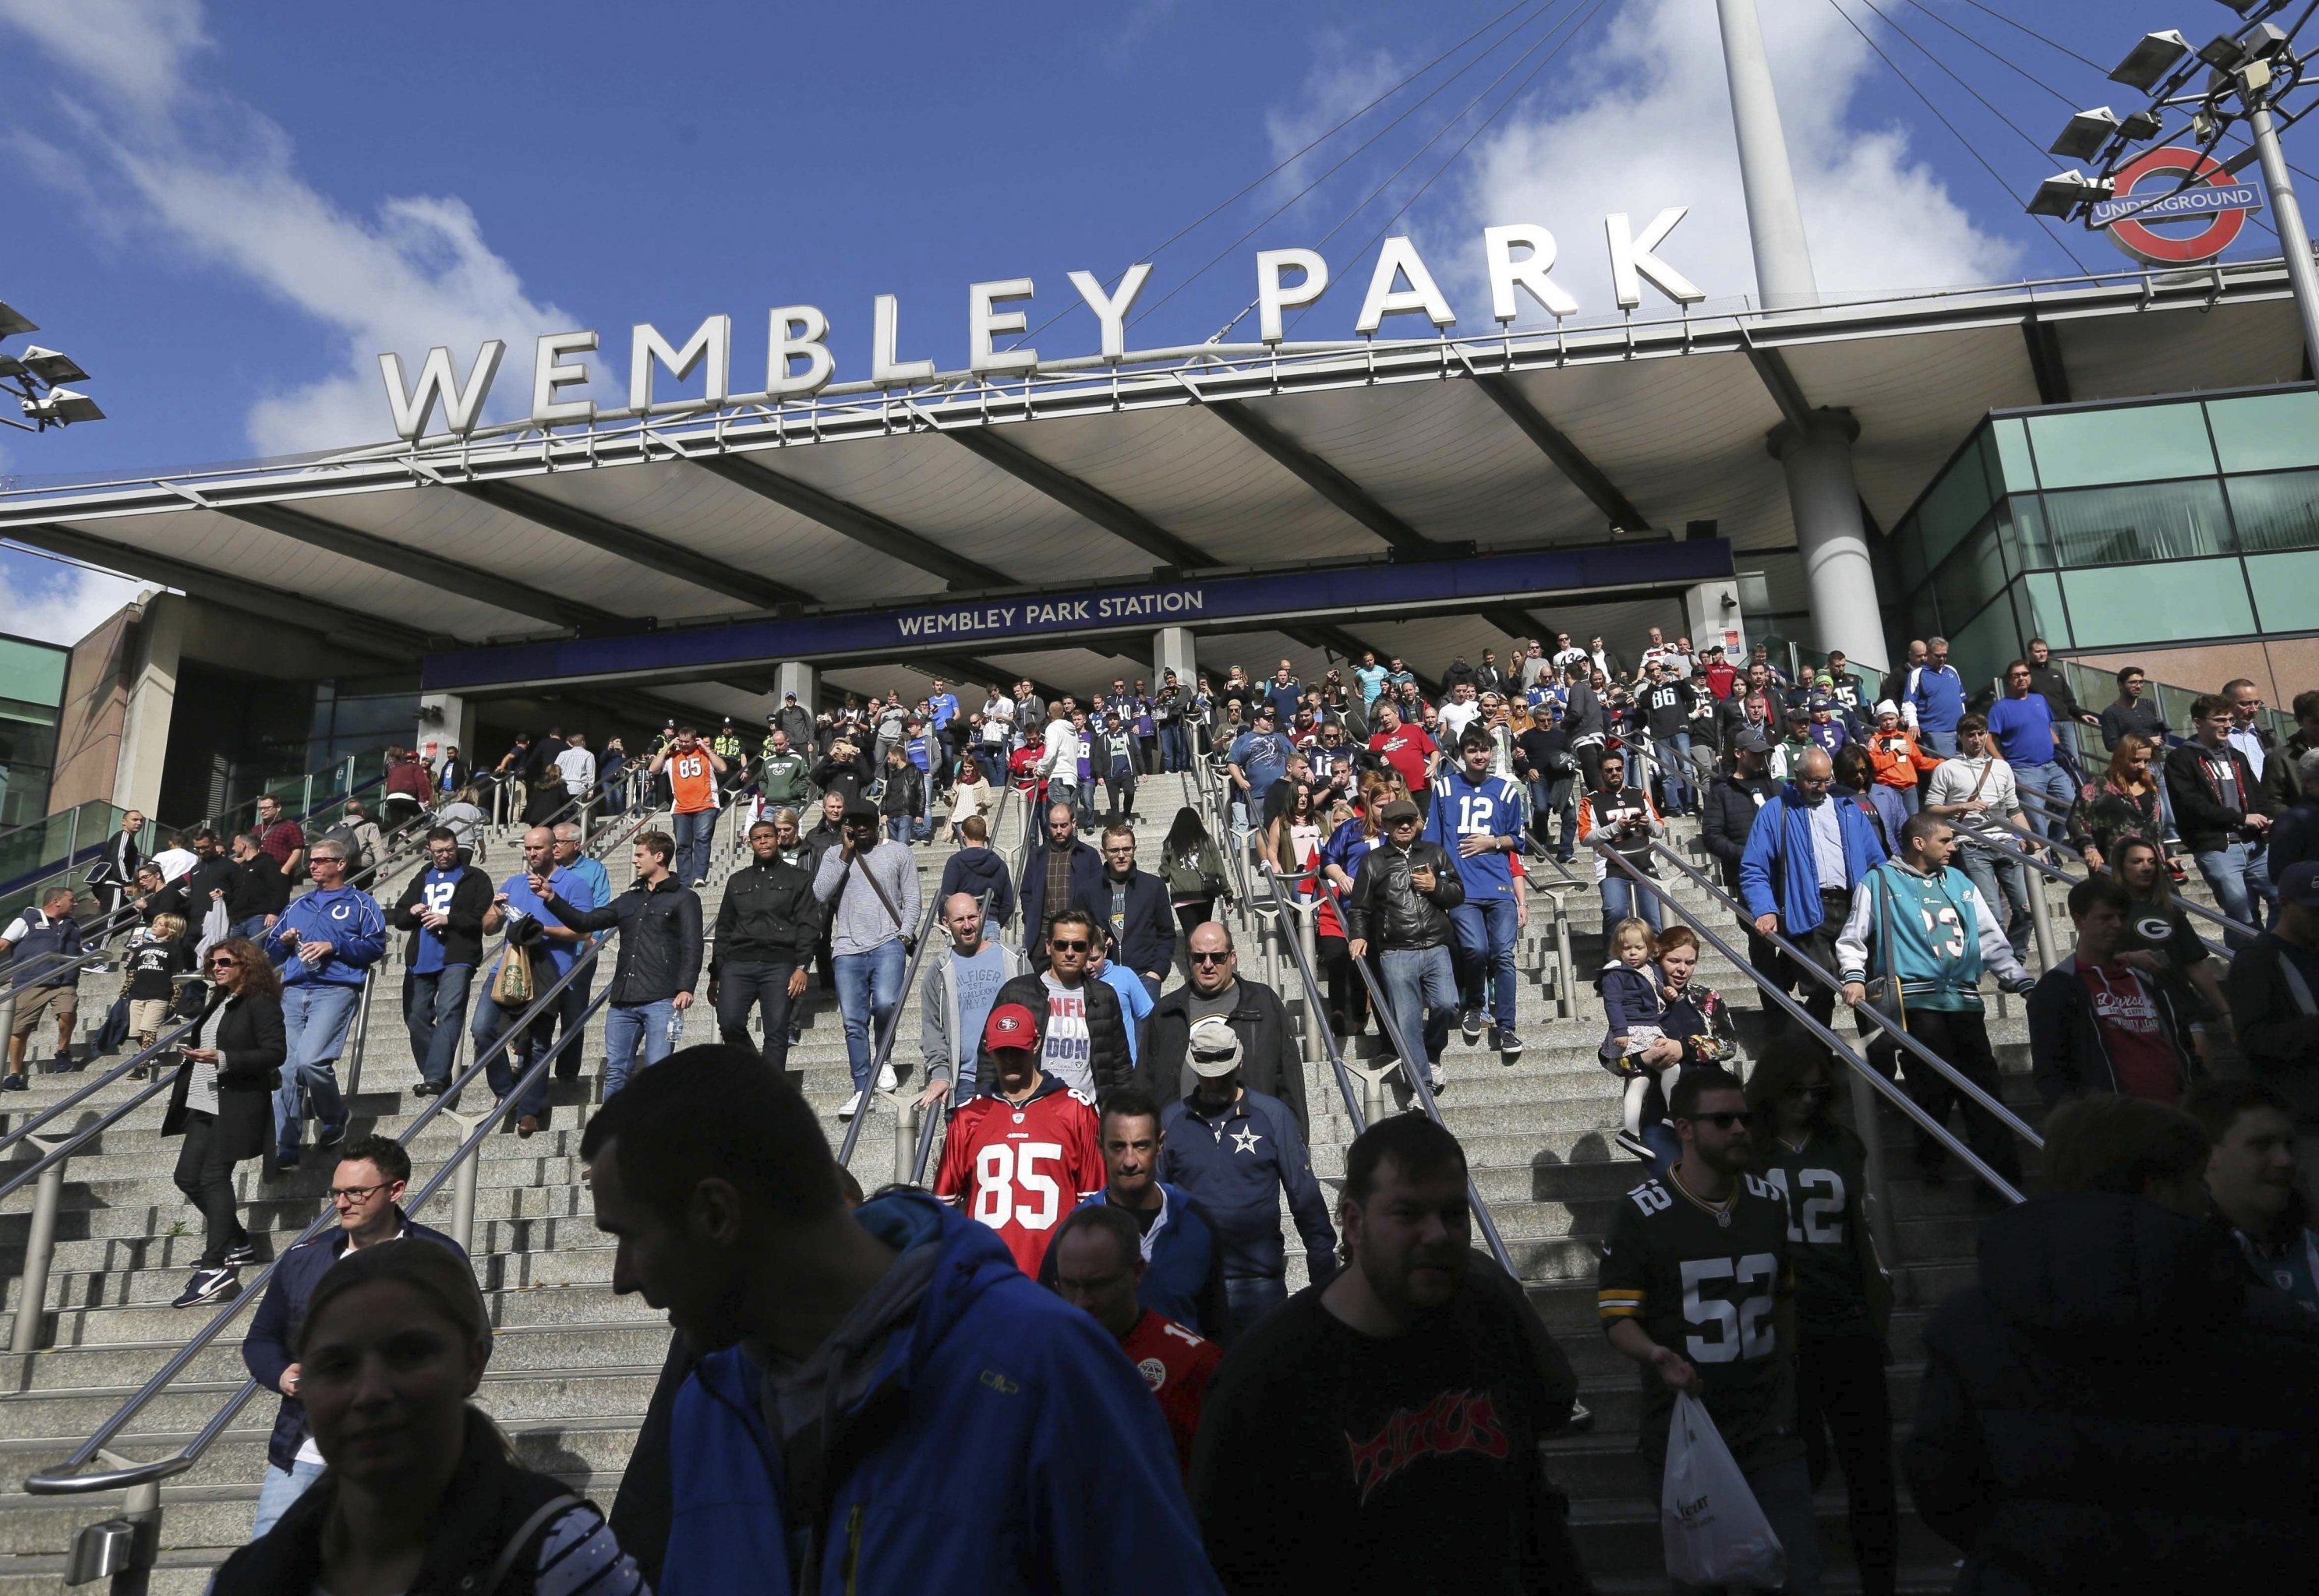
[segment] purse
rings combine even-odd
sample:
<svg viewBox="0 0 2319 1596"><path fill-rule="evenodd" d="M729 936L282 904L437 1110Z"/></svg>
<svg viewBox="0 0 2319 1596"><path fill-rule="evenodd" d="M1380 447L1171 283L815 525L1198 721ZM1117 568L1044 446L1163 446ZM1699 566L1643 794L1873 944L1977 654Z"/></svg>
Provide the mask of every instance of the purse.
<svg viewBox="0 0 2319 1596"><path fill-rule="evenodd" d="M1865 983L1866 996L1861 1006L1886 1029L1898 1033L1905 1033L1905 1005L1899 978L1891 969L1892 951L1887 921L1886 895L1881 885L1881 868L1871 871L1867 879L1872 902L1878 945L1885 966L1885 971Z"/></svg>

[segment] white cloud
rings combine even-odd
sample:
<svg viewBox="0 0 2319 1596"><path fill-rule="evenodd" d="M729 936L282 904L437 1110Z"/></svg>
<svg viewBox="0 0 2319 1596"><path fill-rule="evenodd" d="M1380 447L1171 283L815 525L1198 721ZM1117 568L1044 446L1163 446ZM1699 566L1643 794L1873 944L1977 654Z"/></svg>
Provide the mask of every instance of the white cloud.
<svg viewBox="0 0 2319 1596"><path fill-rule="evenodd" d="M113 573L64 564L16 549L0 549L0 612L8 632L60 645L72 645L151 585Z"/></svg>
<svg viewBox="0 0 2319 1596"><path fill-rule="evenodd" d="M369 219L349 213L300 176L290 135L256 109L200 83L196 58L207 45L195 0L145 5L128 0L80 0L68 7L39 0L0 0L0 23L12 24L68 73L81 99L63 99L42 140L18 137L35 170L80 195L99 227L153 231L200 260L222 266L329 329L330 374L257 400L247 420L251 444L264 455L377 442L390 431L375 355L397 349L412 374L431 343L448 344L462 373L487 337L510 340L576 325L567 313L527 295L514 268L487 245L475 214L455 196L387 197Z"/></svg>
<svg viewBox="0 0 2319 1596"><path fill-rule="evenodd" d="M1397 230L1415 232L1467 330L1488 326L1489 306L1481 276L1480 229L1495 222L1532 221L1553 230L1560 250L1556 278L1579 299L1584 318L1615 315L1602 217L1627 212L1639 231L1663 207L1688 205L1690 212L1660 253L1717 300L1755 294L1755 287L1715 0L1633 0L1546 68L1520 106L1480 138ZM2022 247L1981 226L1883 113L1886 92L1901 93L1883 66L1827 0L1759 0L1817 278L1829 296L2003 281L2018 274ZM1277 145L1284 130L1327 124L1320 110L1358 104L1399 71L1370 59L1325 66L1310 92L1314 111L1273 122ZM1414 169L1424 175L1466 135L1461 127ZM1391 210L1381 203L1349 234L1364 239ZM1647 284L1646 307L1668 307ZM1415 137L1386 141L1403 151ZM1474 79L1496 76L1494 62Z"/></svg>

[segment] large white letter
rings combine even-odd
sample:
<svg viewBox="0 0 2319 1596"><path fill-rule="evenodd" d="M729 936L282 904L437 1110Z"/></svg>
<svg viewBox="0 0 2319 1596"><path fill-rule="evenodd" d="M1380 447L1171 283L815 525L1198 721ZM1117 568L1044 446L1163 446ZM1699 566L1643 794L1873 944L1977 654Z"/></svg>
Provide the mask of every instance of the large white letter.
<svg viewBox="0 0 2319 1596"><path fill-rule="evenodd" d="M1026 347L996 351L991 345L997 335L1024 332L1028 325L1024 311L994 312L997 303L1026 300L1033 294L1033 280L1026 277L970 284L970 371L978 374L1027 369L1036 365L1036 351Z"/></svg>
<svg viewBox="0 0 2319 1596"><path fill-rule="evenodd" d="M1282 310L1309 304L1319 298L1327 287L1329 277L1328 265L1319 253L1304 248L1260 251L1257 257L1261 342L1273 345L1283 341ZM1305 275L1293 289L1283 287L1282 272L1290 266L1301 269Z"/></svg>
<svg viewBox="0 0 2319 1596"><path fill-rule="evenodd" d="M901 363L896 359L898 312L898 296L881 293L874 298L872 367L871 380L879 383L898 383L922 381L934 374L934 363L930 358Z"/></svg>
<svg viewBox="0 0 2319 1596"><path fill-rule="evenodd" d="M1606 217L1606 230L1616 297L1621 306L1631 310L1641 303L1640 279L1647 278L1665 294L1682 304L1704 300L1703 291L1652 253L1687 214L1688 207L1673 207L1661 211L1641 235L1633 235L1627 213L1611 213Z"/></svg>
<svg viewBox="0 0 2319 1596"><path fill-rule="evenodd" d="M444 408L447 431L464 436L474 428L505 350L504 342L494 339L483 344L465 389L456 383L449 350L442 346L431 348L421 368L415 393L407 393L400 356L384 352L378 356L387 390L397 435L414 442L421 437L439 397Z"/></svg>
<svg viewBox="0 0 2319 1596"><path fill-rule="evenodd" d="M1385 314L1422 311L1438 328L1446 329L1456 322L1455 314L1408 237L1396 235L1385 239L1355 330L1363 335L1376 333ZM1395 289L1396 279L1405 275L1410 286L1404 290Z"/></svg>
<svg viewBox="0 0 2319 1596"><path fill-rule="evenodd" d="M562 422L592 420L596 410L592 400L557 401L555 394L561 388L588 382L589 374L586 364L559 364L561 356L596 350L599 340L595 330L543 335L537 339L531 420L535 425L550 426Z"/></svg>
<svg viewBox="0 0 2319 1596"><path fill-rule="evenodd" d="M1580 308L1575 299L1553 282L1549 275L1558 249L1551 231L1529 223L1486 228L1484 231L1484 251L1492 293L1493 319L1503 324L1518 319L1517 287L1528 293L1549 313L1558 319L1576 315ZM1516 248L1526 248L1530 253L1518 260L1512 253Z"/></svg>
<svg viewBox="0 0 2319 1596"><path fill-rule="evenodd" d="M652 323L633 326L629 407L642 413L663 413L720 406L729 396L731 318L721 314L708 318L681 349L672 347ZM707 367L704 394L699 400L681 399L654 404L652 398L654 361L665 365L675 382L683 383L704 360Z"/></svg>
<svg viewBox="0 0 2319 1596"><path fill-rule="evenodd" d="M1070 282L1098 318L1102 331L1101 354L1105 359L1117 360L1124 355L1124 327L1127 312L1147 282L1152 269L1150 263L1138 263L1128 268L1115 294L1105 296L1098 279L1089 271L1074 271L1069 274Z"/></svg>
<svg viewBox="0 0 2319 1596"><path fill-rule="evenodd" d="M816 393L831 380L835 364L826 342L830 327L826 314L814 305L792 305L771 311L767 387L768 397L801 397ZM791 373L789 363L794 358L803 358L807 365L802 372Z"/></svg>

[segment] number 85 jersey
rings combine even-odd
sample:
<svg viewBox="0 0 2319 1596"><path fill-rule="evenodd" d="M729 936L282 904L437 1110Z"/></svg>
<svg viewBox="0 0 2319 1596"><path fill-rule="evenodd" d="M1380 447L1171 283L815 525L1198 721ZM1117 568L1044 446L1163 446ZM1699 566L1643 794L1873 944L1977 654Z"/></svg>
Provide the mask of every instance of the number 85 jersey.
<svg viewBox="0 0 2319 1596"><path fill-rule="evenodd" d="M1079 1203L1106 1186L1106 1170L1101 1155L1098 1118L1092 1101L1043 1071L1030 1098L1018 1105L996 1095L979 1095L961 1105L950 1123L934 1193L946 1202L963 1204L972 1218L997 1230L1024 1273L1035 1277L1055 1229Z"/></svg>
<svg viewBox="0 0 2319 1596"><path fill-rule="evenodd" d="M1674 1177L1647 1181L1617 1201L1598 1276L1598 1312L1607 1330L1624 1319L1638 1322L1653 1341L1682 1355L1704 1381L1703 1402L1742 1470L1758 1468L1801 1454L1794 1416L1792 1348L1780 1344L1773 1311L1792 1286L1788 1207L1776 1186L1757 1175L1742 1175L1727 1204L1711 1206L1691 1194ZM1641 1449L1655 1468L1662 1466L1674 1394L1654 1368L1641 1372Z"/></svg>

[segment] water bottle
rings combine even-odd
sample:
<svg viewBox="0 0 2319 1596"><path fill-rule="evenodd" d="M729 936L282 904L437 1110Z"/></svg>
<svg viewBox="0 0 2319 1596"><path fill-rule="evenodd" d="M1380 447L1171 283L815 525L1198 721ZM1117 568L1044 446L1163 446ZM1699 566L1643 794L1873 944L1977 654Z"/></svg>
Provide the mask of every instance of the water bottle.
<svg viewBox="0 0 2319 1596"><path fill-rule="evenodd" d="M665 1028L665 1039L672 1052L681 1046L686 1010L672 1008Z"/></svg>

